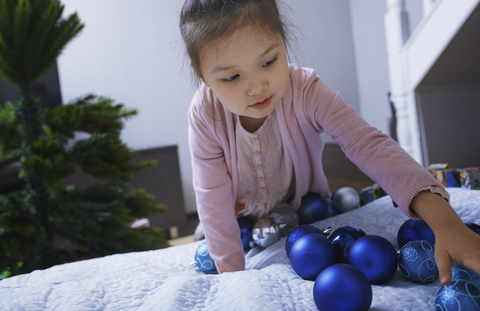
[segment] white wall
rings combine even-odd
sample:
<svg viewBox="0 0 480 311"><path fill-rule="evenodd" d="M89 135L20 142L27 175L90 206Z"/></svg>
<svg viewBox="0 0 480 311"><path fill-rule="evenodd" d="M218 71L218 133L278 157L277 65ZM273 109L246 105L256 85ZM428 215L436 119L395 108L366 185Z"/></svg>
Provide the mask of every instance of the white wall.
<svg viewBox="0 0 480 311"><path fill-rule="evenodd" d="M359 89L359 104L361 115L368 123L385 133L390 134L389 129L389 120L391 116L391 111L388 101L389 83L387 55L384 22L384 16L387 11L386 0L350 0L351 21L352 25L355 54L358 89ZM420 21L423 13L422 8L422 1L416 0L406 0L406 9L409 14L410 26L411 32Z"/></svg>
<svg viewBox="0 0 480 311"><path fill-rule="evenodd" d="M63 0L65 7L64 16L76 11L86 26L80 35L69 44L58 60L61 89L64 102L85 94L92 93L109 97L139 111L139 115L128 121L121 137L133 150L174 144L178 145L185 201L187 213L195 211L195 205L189 152L187 142L187 110L194 92L186 65L178 27L178 16L183 0L144 0L140 1L126 0ZM324 80L340 93L347 102L358 109L359 105L352 32L348 0L292 0L287 2L294 10L293 20L298 26L300 53L292 60L303 66L313 67Z"/></svg>

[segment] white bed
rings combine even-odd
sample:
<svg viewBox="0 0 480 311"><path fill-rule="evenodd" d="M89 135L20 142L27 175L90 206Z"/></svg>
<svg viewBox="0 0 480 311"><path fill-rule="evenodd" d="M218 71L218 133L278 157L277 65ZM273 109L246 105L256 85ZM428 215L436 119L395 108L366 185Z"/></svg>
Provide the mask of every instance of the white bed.
<svg viewBox="0 0 480 311"><path fill-rule="evenodd" d="M313 298L313 281L303 280L294 272L286 255L285 238L252 257L247 256L247 270L242 272L208 275L191 266L197 246L202 242L196 242L160 250L115 255L56 266L48 269L14 277L0 281L0 310L201 310L317 310ZM396 238L398 228L408 218L392 205L392 201L387 195L358 209L314 223L319 228L330 226L334 229L344 225L359 227L368 234L375 234L385 237L398 249ZM373 285L373 298L371 310L433 310L435 295L440 287L439 279L427 285L421 285L408 281L398 270L393 278L385 285ZM480 223L480 191L457 188L448 188L452 205L465 222Z"/></svg>

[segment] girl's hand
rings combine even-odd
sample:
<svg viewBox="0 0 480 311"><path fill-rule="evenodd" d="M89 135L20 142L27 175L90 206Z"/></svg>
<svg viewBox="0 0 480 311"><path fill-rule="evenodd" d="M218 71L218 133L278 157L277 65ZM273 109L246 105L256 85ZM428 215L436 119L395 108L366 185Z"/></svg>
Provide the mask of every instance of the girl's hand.
<svg viewBox="0 0 480 311"><path fill-rule="evenodd" d="M443 285L449 284L451 280L451 265L462 264L480 274L480 236L464 225L464 223L444 198L437 194L434 194L428 191L422 191L412 200L411 209L413 210L425 220L435 234L435 258L440 276L440 280Z"/></svg>

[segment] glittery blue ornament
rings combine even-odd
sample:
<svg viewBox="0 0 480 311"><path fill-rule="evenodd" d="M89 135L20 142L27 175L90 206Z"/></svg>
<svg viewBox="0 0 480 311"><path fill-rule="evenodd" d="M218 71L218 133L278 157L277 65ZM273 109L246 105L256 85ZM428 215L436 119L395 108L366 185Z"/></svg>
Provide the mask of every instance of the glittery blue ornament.
<svg viewBox="0 0 480 311"><path fill-rule="evenodd" d="M410 280L417 283L425 284L433 281L438 277L439 273L434 257L435 253L434 245L428 241L422 240L418 240L409 242L401 248L398 258L398 262L401 273Z"/></svg>
<svg viewBox="0 0 480 311"><path fill-rule="evenodd" d="M329 238L336 250L339 262L348 263L348 253L352 244L361 237L366 236L366 233L362 230L358 228L349 226L343 226L333 231Z"/></svg>
<svg viewBox="0 0 480 311"><path fill-rule="evenodd" d="M255 222L252 218L246 217L240 217L236 219L240 228L240 235L244 251L246 252L250 250L251 249L250 242L252 239L252 230L254 226Z"/></svg>
<svg viewBox="0 0 480 311"><path fill-rule="evenodd" d="M310 233L302 236L292 246L290 254L290 259L292 267L297 274L304 279L309 280L315 280L319 273L332 264L336 263L336 253L334 248L329 239L321 234L315 233Z"/></svg>
<svg viewBox="0 0 480 311"><path fill-rule="evenodd" d="M374 235L368 235L358 239L351 247L349 251L348 258L349 263L362 271L367 277L372 284L383 284L390 280L396 272L398 264L397 254L393 245L386 239L380 236Z"/></svg>
<svg viewBox="0 0 480 311"><path fill-rule="evenodd" d="M465 280L456 280L445 286L441 286L436 295L435 302L435 310L440 311L461 310L476 311L480 310L480 288L473 282Z"/></svg>
<svg viewBox="0 0 480 311"><path fill-rule="evenodd" d="M366 276L356 267L346 264L339 263L328 267L321 272L315 281L313 291L314 301L319 311L363 311L369 310L373 296L372 288Z"/></svg>
<svg viewBox="0 0 480 311"><path fill-rule="evenodd" d="M290 254L291 248L296 241L302 236L309 233L314 233L323 234L322 230L314 226L310 225L300 225L291 231L287 237L285 244L285 247L287 255L290 259Z"/></svg>
<svg viewBox="0 0 480 311"><path fill-rule="evenodd" d="M423 220L419 220L409 219L402 224L397 233L397 240L399 248L401 248L406 244L411 241L420 240L424 240L428 241L433 244L435 244L435 237L433 232L426 222Z"/></svg>
<svg viewBox="0 0 480 311"><path fill-rule="evenodd" d="M196 250L195 261L197 267L202 271L206 273L217 273L217 271L214 260L211 257L209 253L208 248L207 242L204 242L198 246Z"/></svg>
<svg viewBox="0 0 480 311"><path fill-rule="evenodd" d="M479 235L480 235L480 225L473 223L465 223L466 226L475 232Z"/></svg>
<svg viewBox="0 0 480 311"><path fill-rule="evenodd" d="M463 265L455 265L457 266L452 266L451 270L452 272L452 280L461 280L459 279L471 281L477 285L478 286L480 286L480 275L476 272L473 270L468 268Z"/></svg>
<svg viewBox="0 0 480 311"><path fill-rule="evenodd" d="M310 192L301 198L301 206L297 211L301 224L309 224L326 218L329 209L329 205L326 199L321 195L317 193Z"/></svg>

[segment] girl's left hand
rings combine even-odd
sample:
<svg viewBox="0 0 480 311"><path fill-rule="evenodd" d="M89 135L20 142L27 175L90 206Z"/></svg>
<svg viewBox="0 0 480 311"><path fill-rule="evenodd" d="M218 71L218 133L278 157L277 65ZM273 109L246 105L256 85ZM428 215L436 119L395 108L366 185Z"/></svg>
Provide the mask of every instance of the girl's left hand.
<svg viewBox="0 0 480 311"><path fill-rule="evenodd" d="M467 227L446 200L438 194L434 194L428 191L422 191L412 200L411 207L417 214L425 220L435 234L435 258L440 276L440 280L443 285L449 284L451 280L451 265L462 264L480 274L480 236L475 232Z"/></svg>

